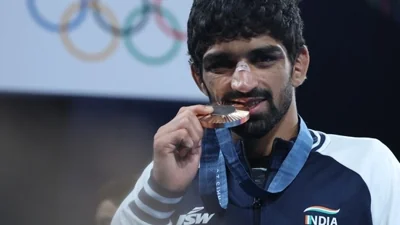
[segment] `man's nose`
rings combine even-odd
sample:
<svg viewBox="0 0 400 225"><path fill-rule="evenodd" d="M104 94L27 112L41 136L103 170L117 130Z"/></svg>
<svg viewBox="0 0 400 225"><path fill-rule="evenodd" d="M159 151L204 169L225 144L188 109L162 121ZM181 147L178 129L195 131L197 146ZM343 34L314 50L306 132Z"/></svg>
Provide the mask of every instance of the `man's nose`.
<svg viewBox="0 0 400 225"><path fill-rule="evenodd" d="M231 83L231 88L234 90L241 91L239 92L245 93L249 92L255 88L256 86L257 88L258 83L257 79L251 71L250 67L246 62L240 61L237 65L232 78Z"/></svg>

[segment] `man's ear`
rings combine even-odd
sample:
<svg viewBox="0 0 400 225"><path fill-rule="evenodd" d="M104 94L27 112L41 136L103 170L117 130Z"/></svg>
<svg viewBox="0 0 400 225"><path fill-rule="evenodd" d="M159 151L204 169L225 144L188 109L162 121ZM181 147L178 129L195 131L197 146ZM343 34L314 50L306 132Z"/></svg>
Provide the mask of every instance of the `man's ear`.
<svg viewBox="0 0 400 225"><path fill-rule="evenodd" d="M301 47L299 51L296 60L295 58L292 74L292 85L296 88L303 84L307 77L307 73L310 61L309 51L308 50L307 46L303 45L305 46Z"/></svg>
<svg viewBox="0 0 400 225"><path fill-rule="evenodd" d="M200 69L196 68L193 63L192 65L191 63L190 67L191 69L191 73L194 80L196 84L200 90L201 91L207 96L208 96L208 92L205 85L201 74L200 73Z"/></svg>

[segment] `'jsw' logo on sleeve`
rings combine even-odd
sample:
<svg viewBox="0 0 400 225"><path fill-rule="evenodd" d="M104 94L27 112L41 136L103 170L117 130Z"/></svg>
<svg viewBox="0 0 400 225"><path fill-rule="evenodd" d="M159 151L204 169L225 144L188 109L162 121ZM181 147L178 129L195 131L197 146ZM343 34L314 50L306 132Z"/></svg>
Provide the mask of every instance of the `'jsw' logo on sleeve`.
<svg viewBox="0 0 400 225"><path fill-rule="evenodd" d="M185 215L180 215L180 216L177 222L177 225L188 225L203 224L207 224L215 214L203 213L197 213L200 211L204 209L204 207L195 207L195 208Z"/></svg>

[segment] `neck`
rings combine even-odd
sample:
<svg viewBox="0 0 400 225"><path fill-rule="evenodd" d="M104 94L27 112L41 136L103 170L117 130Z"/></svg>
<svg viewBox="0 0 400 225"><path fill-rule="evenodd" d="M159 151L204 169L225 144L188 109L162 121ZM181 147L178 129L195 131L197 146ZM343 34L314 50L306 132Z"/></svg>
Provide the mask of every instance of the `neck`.
<svg viewBox="0 0 400 225"><path fill-rule="evenodd" d="M271 154L272 150L273 143L276 138L280 138L285 140L289 140L298 135L298 115L296 106L295 101L293 101L287 113L277 125L268 133L260 139L247 139L243 140L245 148L249 154L247 156L249 159L262 156L267 156Z"/></svg>

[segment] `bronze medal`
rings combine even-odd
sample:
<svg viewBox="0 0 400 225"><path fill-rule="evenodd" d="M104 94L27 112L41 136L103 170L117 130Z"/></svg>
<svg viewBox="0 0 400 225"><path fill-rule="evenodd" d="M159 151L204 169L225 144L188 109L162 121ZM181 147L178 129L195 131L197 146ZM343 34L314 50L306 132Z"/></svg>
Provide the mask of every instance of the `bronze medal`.
<svg viewBox="0 0 400 225"><path fill-rule="evenodd" d="M229 128L241 125L248 121L250 116L248 111L236 109L234 106L228 105L213 105L214 110L211 114L204 116L199 116L199 118L201 125L205 128Z"/></svg>

